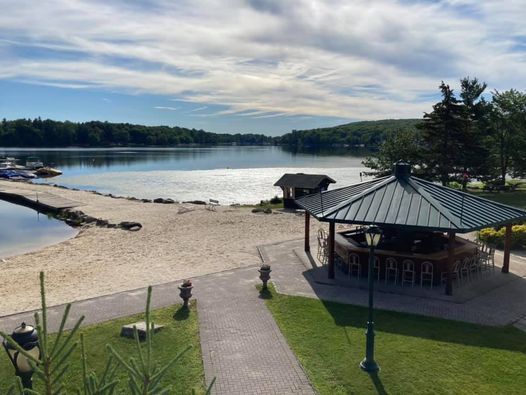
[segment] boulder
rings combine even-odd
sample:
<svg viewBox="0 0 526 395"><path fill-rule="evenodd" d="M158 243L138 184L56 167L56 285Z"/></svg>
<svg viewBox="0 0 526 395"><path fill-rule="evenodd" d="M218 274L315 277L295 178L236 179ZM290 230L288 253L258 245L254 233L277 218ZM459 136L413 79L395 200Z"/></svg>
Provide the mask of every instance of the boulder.
<svg viewBox="0 0 526 395"><path fill-rule="evenodd" d="M141 229L142 228L142 224L135 222L124 221L119 224L119 226L120 228L131 231L137 231Z"/></svg>
<svg viewBox="0 0 526 395"><path fill-rule="evenodd" d="M198 200L194 200L192 201L184 201L183 203L193 204L198 205L206 205L208 204L204 201Z"/></svg>

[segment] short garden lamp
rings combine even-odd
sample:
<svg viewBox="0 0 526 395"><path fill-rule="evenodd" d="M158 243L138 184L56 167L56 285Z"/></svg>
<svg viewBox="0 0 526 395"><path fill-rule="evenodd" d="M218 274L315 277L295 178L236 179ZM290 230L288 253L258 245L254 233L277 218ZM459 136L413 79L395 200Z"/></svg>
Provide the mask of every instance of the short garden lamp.
<svg viewBox="0 0 526 395"><path fill-rule="evenodd" d="M374 264L374 249L380 242L382 233L380 228L374 225L366 228L365 235L366 241L369 248L368 280L369 295L368 312L368 317L366 337L366 356L360 364L360 367L367 372L376 372L380 369L374 358L374 314L373 306L374 284L373 280L374 276L373 270Z"/></svg>
<svg viewBox="0 0 526 395"><path fill-rule="evenodd" d="M38 334L34 327L23 322L20 326L16 328L11 335L11 338L25 351L36 359L40 359L40 348ZM15 374L20 377L24 388L32 389L32 382L33 368L26 357L14 347L6 340L4 340L3 345L15 369Z"/></svg>

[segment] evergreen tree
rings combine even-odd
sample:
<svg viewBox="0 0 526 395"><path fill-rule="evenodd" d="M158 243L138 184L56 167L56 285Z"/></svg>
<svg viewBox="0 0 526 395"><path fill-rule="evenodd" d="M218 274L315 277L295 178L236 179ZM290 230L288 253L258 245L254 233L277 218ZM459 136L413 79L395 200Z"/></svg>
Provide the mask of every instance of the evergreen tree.
<svg viewBox="0 0 526 395"><path fill-rule="evenodd" d="M493 109L491 119L491 124L493 132L492 139L494 146L494 156L497 158L501 184L505 185L506 176L511 169L517 176L526 175L526 94L513 89L501 93L496 90L493 94Z"/></svg>
<svg viewBox="0 0 526 395"><path fill-rule="evenodd" d="M375 174L379 176L391 174L394 163L401 159L411 164L414 168L415 174L422 174L424 167L422 149L422 142L418 131L409 129L388 133L386 140L380 145L379 150L374 156L369 156L363 161L363 165L374 170Z"/></svg>
<svg viewBox="0 0 526 395"><path fill-rule="evenodd" d="M437 179L445 186L458 171L459 164L463 163L462 152L462 148L466 147L466 142L463 136L465 129L466 110L464 105L455 98L453 91L449 86L442 82L440 88L442 95L442 101L434 105L432 113L426 113L422 123L418 126L422 131L422 139L424 142L424 161L427 166L428 176L432 178Z"/></svg>
<svg viewBox="0 0 526 395"><path fill-rule="evenodd" d="M488 85L485 83L480 83L476 78L472 79L468 77L461 79L461 88L460 97L464 107L462 112L463 126L463 132L458 136L460 153L459 160L457 172L461 172L461 182L465 190L468 179L467 176L482 179L487 179L492 177L492 168L490 158L489 130L489 115L491 111L491 105L484 100L481 96Z"/></svg>

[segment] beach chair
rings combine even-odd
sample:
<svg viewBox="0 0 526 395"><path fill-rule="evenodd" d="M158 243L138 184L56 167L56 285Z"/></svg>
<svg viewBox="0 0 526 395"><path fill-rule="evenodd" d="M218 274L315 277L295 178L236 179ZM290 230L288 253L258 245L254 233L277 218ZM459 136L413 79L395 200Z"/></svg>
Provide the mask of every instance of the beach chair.
<svg viewBox="0 0 526 395"><path fill-rule="evenodd" d="M208 202L207 209L210 211L216 211L216 207L220 205L219 201L215 199L209 199L209 204Z"/></svg>

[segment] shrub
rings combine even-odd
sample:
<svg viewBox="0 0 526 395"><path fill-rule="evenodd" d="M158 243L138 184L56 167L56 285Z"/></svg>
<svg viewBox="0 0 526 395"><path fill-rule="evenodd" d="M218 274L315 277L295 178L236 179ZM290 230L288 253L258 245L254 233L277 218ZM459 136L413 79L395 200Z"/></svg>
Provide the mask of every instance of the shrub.
<svg viewBox="0 0 526 395"><path fill-rule="evenodd" d="M456 181L453 181L449 183L448 186L450 188L458 190L462 190L462 185L461 183Z"/></svg>
<svg viewBox="0 0 526 395"><path fill-rule="evenodd" d="M505 227L498 228L500 229L490 228L482 229L478 234L478 238L485 243L494 245L499 248L503 248L504 244L506 230ZM524 248L526 245L526 224L521 225L516 225L512 226L511 244L511 248Z"/></svg>
<svg viewBox="0 0 526 395"><path fill-rule="evenodd" d="M274 197L270 199L270 204L277 204L282 203L282 199L280 197L276 196L274 196Z"/></svg>

